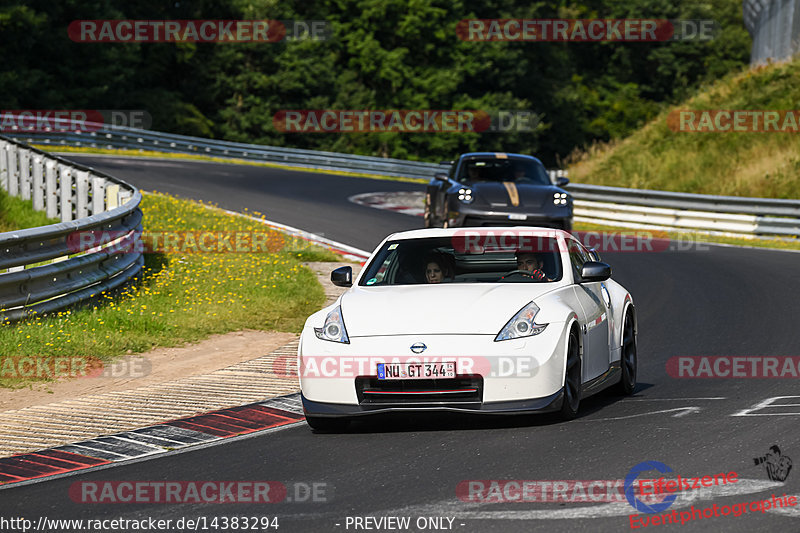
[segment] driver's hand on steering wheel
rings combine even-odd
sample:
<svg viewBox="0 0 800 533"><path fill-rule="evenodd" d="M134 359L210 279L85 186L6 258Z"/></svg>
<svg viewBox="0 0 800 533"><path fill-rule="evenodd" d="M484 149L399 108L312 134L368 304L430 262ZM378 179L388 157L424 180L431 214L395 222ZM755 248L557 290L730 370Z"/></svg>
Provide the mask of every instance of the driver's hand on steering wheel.
<svg viewBox="0 0 800 533"><path fill-rule="evenodd" d="M530 276L534 278L534 279L541 280L545 279L546 277L545 273L540 269L534 269L534 270L530 272Z"/></svg>

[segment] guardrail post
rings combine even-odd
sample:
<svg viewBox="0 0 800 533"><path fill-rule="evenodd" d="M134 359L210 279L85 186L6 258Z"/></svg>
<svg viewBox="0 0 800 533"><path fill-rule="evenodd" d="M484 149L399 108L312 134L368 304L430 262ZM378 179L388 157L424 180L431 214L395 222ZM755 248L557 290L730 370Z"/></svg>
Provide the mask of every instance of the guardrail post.
<svg viewBox="0 0 800 533"><path fill-rule="evenodd" d="M41 155L36 154L33 158L32 163L32 172L33 176L32 185L32 191L33 209L37 211L44 211L44 171L43 173L44 162Z"/></svg>
<svg viewBox="0 0 800 533"><path fill-rule="evenodd" d="M17 156L18 156L18 150L16 145L11 145L11 149L7 152L8 172L9 186L7 190L11 196L19 196L19 176Z"/></svg>
<svg viewBox="0 0 800 533"><path fill-rule="evenodd" d="M24 200L31 200L31 177L30 164L31 154L29 150L23 150L25 149L19 151L20 155L19 160L20 184L20 197Z"/></svg>
<svg viewBox="0 0 800 533"><path fill-rule="evenodd" d="M89 171L76 171L76 210L75 217L79 219L87 217L89 213L88 210L89 201L88 197L89 191Z"/></svg>
<svg viewBox="0 0 800 533"><path fill-rule="evenodd" d="M48 218L55 218L58 216L59 204L59 200L57 192L57 178L56 163L53 161L47 161L45 165L45 211Z"/></svg>
<svg viewBox="0 0 800 533"><path fill-rule="evenodd" d="M7 156L10 150L10 144L4 141L0 141L0 186L3 190L8 191L9 183L9 171L8 167Z"/></svg>
<svg viewBox="0 0 800 533"><path fill-rule="evenodd" d="M110 210L115 208L119 206L119 193L120 187L116 184L110 184L112 185L107 185L105 189L106 193L106 210Z"/></svg>
<svg viewBox="0 0 800 533"><path fill-rule="evenodd" d="M92 208L92 215L102 213L105 209L105 179L101 177L92 177L91 186Z"/></svg>
<svg viewBox="0 0 800 533"><path fill-rule="evenodd" d="M58 167L60 196L60 217L62 222L67 222L73 220L73 181L70 167L59 163Z"/></svg>

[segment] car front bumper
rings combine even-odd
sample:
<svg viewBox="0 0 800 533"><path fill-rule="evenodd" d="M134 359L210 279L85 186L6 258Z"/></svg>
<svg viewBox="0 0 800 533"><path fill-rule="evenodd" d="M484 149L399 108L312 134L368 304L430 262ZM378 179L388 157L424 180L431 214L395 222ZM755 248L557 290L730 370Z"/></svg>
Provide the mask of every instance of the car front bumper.
<svg viewBox="0 0 800 533"><path fill-rule="evenodd" d="M301 393L302 404L306 416L334 418L339 417L348 417L395 412L454 412L484 414L503 414L507 415L551 412L560 409L563 399L563 388L557 392L547 397L501 402L456 403L451 404L446 402L436 403L403 404L389 405L367 404L344 404L321 402L316 402L308 399Z"/></svg>
<svg viewBox="0 0 800 533"><path fill-rule="evenodd" d="M453 227L498 226L534 226L561 229L568 231L572 230L572 213L571 208L568 212L555 214L549 213L529 213L505 211L488 211L466 208L462 207L457 211L449 211L447 216L448 226Z"/></svg>
<svg viewBox="0 0 800 533"><path fill-rule="evenodd" d="M340 416L402 410L424 411L443 410L478 412L534 412L560 406L560 394L563 386L566 348L565 323L550 323L542 333L531 337L494 342L494 335L400 335L350 338L350 345L318 340L311 331L304 330L299 348L298 369L304 405L308 414L314 416ZM412 358L417 362L438 362L455 361L457 379L418 380L416 389L413 380L376 380L376 362L406 361ZM416 356L409 353L409 346L421 341L428 347L424 354ZM449 389L466 390L465 386L475 390L470 394L449 394ZM427 391L416 396L411 389ZM409 354L398 359L394 354Z"/></svg>

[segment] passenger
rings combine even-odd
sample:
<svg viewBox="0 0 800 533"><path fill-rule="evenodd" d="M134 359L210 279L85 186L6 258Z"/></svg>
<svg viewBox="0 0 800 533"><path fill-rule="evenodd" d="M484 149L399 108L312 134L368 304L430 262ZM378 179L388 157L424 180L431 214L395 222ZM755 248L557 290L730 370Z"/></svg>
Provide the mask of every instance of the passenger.
<svg viewBox="0 0 800 533"><path fill-rule="evenodd" d="M515 164L514 173L514 181L520 181L526 179L526 169L522 163Z"/></svg>
<svg viewBox="0 0 800 533"><path fill-rule="evenodd" d="M445 258L437 255L429 257L425 262L425 278L427 283L440 283L442 282L451 281L453 277L453 272Z"/></svg>

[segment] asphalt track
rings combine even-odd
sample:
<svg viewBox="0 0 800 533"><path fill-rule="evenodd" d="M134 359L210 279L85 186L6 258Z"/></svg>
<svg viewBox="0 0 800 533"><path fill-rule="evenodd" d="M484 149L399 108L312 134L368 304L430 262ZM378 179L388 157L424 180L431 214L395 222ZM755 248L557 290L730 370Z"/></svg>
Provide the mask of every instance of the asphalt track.
<svg viewBox="0 0 800 533"><path fill-rule="evenodd" d="M411 517L411 531L423 530L413 524L418 517L451 517L453 531L627 531L633 508L626 503L521 503L469 504L459 501L455 489L462 480L620 480L638 463L648 460L662 461L682 476L701 476L736 471L741 481L724 489L683 494L670 510L722 506L800 492L800 474L795 467L784 484L773 483L753 460L777 443L785 455L800 460L799 393L796 379L674 379L664 370L668 358L681 355L798 356L798 253L699 245L683 251L604 254L618 280L634 294L639 320L639 384L634 397L622 399L604 393L584 401L579 419L565 424L549 416L488 418L445 415L387 417L357 424L347 434L313 434L304 423L223 444L0 491L0 517L88 519L209 517L216 516L279 516L280 531L358 531L346 517ZM77 160L127 180L139 187L212 202L229 209L262 211L268 218L370 251L388 233L422 226L418 218L351 204L346 198L362 192L421 190L421 185L245 166L202 163L75 156ZM265 504L77 504L69 499L68 490L73 481L277 480L291 487L293 482L326 484L326 501ZM800 509L699 519L685 524L650 526L647 530L716 531L798 531ZM787 407L765 407L743 416L732 416L770 398L787 397L774 402Z"/></svg>

